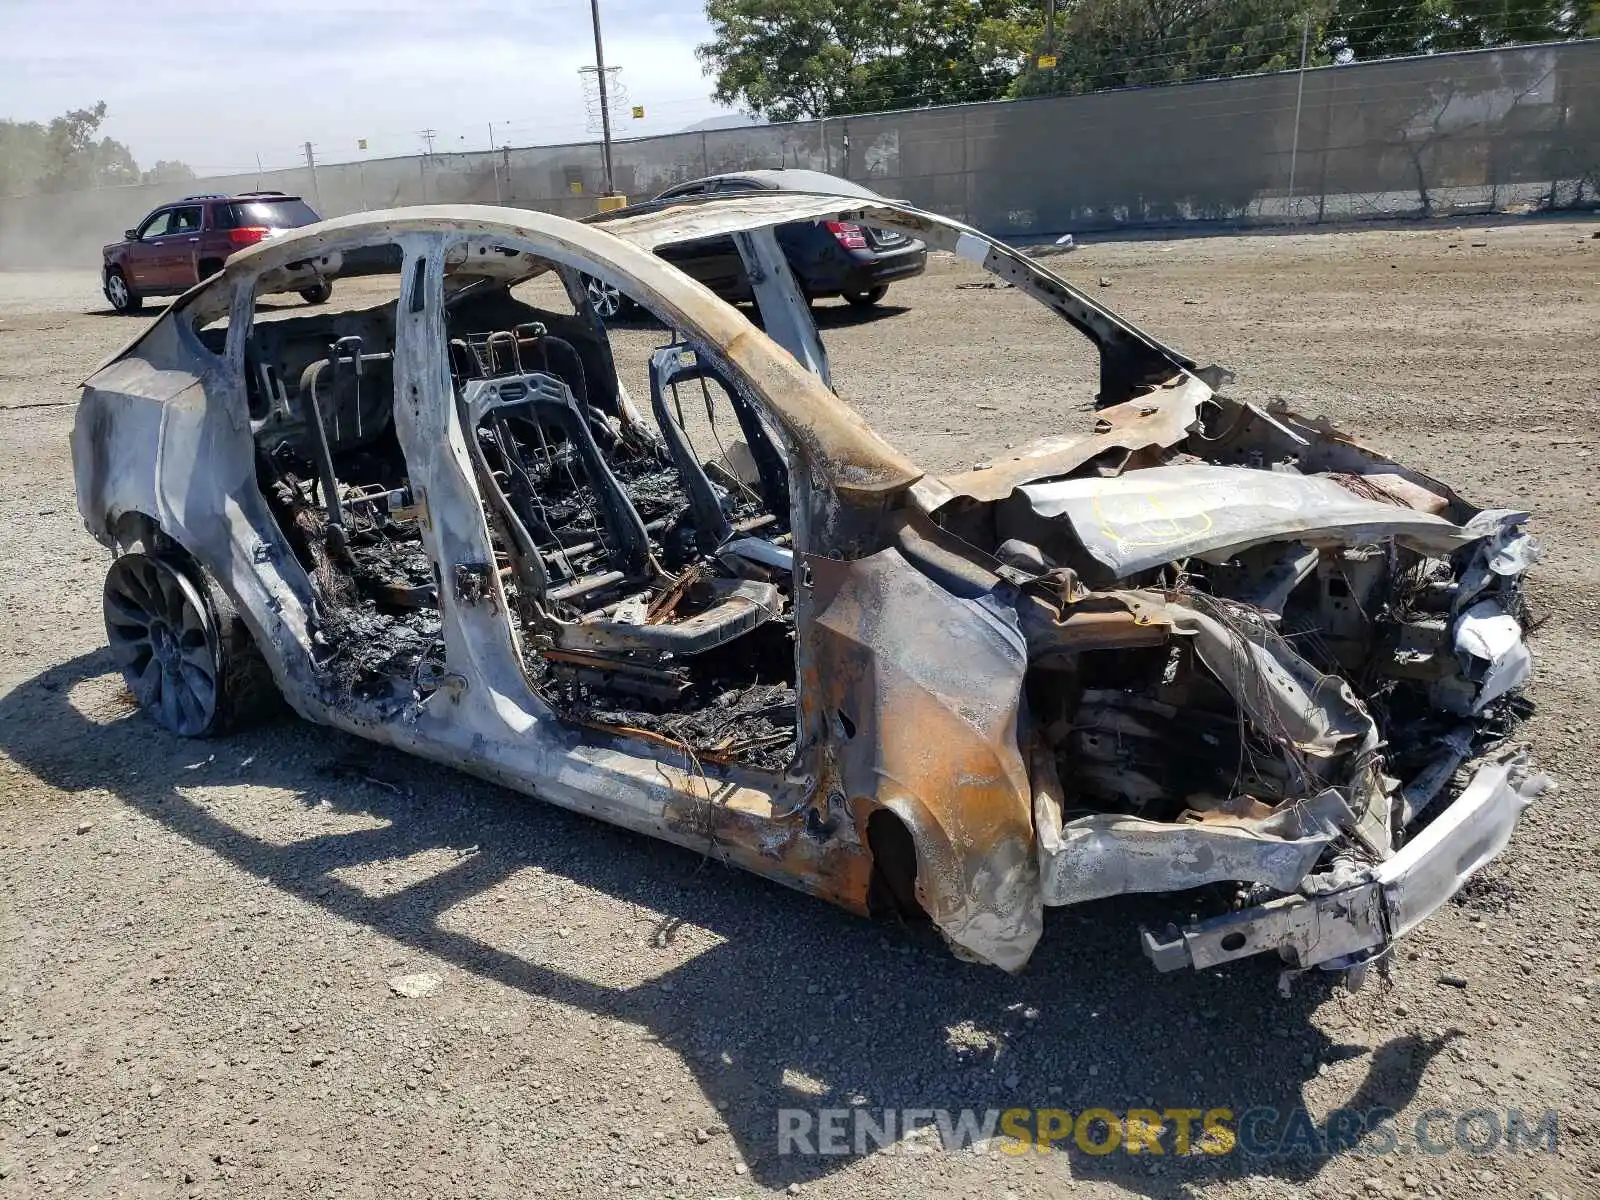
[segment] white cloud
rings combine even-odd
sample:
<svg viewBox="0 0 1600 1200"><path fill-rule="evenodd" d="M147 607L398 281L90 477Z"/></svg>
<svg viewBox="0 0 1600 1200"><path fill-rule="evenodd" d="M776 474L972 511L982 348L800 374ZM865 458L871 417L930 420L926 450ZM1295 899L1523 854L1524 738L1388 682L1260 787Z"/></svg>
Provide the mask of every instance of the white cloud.
<svg viewBox="0 0 1600 1200"><path fill-rule="evenodd" d="M421 129L433 128L437 149L484 148L493 121L498 141L523 145L588 139L578 67L594 60L588 0L231 0L205 5L167 0L7 0L0 7L0 116L37 121L104 99L110 109L104 132L127 143L141 163L180 158L202 172L254 167L257 155L268 168L299 162L301 142L310 139L323 162L358 157L357 138L368 138L370 156L416 153ZM646 107L642 122L620 113L617 136L669 132L720 111L692 51L708 34L702 0L601 0L608 63L619 65L631 103Z"/></svg>

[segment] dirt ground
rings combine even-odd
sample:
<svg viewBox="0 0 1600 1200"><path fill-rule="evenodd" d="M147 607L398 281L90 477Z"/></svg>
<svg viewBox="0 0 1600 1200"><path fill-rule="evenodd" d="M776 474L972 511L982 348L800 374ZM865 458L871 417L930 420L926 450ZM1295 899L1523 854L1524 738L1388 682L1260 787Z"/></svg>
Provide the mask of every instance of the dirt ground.
<svg viewBox="0 0 1600 1200"><path fill-rule="evenodd" d="M1529 739L1560 787L1529 812L1509 852L1354 995L1302 978L1285 999L1267 961L1199 975L1158 976L1139 952L1138 925L1188 916L1181 895L1050 911L1040 951L1021 977L959 963L917 932L868 922L672 849L290 718L222 741L182 742L128 709L104 645L98 598L108 556L80 528L67 445L78 381L145 323L106 315L93 274L0 275L0 604L6 632L0 700L0 1196L260 1197L741 1196L776 1190L819 1196L1600 1196L1600 949L1595 939L1600 769L1600 475L1600 223L1475 224L1089 245L1056 262L1097 296L1190 353L1238 371L1237 394L1323 412L1487 504L1531 509L1547 553L1530 586L1540 625ZM1092 365L1071 332L1013 290L967 288L986 276L943 258L867 320L834 303L818 310L842 395L930 469L970 465L1010 444L1087 421ZM843 1107L1112 1109L1393 1108L1403 1149L1419 1117L1437 1109L1436 1140L1471 1110L1560 1114L1557 1150L1381 1154L1342 1147L1279 1157L1089 1154L1067 1140L1050 1154L911 1152L927 1139L840 1157L777 1155L776 1109ZM619 332L620 359L637 391L655 330ZM421 999L396 995L389 980L431 971L443 984Z"/></svg>

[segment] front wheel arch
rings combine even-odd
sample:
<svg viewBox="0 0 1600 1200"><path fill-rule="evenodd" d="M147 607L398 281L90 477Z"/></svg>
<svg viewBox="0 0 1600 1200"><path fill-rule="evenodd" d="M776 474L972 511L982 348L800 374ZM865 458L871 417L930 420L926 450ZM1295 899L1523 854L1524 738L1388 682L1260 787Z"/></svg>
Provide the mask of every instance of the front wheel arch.
<svg viewBox="0 0 1600 1200"><path fill-rule="evenodd" d="M121 265L112 263L103 270L102 286L103 291L115 312L122 314L130 314L138 312L142 306L144 297L134 289Z"/></svg>
<svg viewBox="0 0 1600 1200"><path fill-rule="evenodd" d="M894 916L906 922L925 922L930 919L916 894L918 863L915 839L904 821L888 808L878 808L867 818L865 834L867 845L872 857L872 870L867 899L869 913L874 916Z"/></svg>

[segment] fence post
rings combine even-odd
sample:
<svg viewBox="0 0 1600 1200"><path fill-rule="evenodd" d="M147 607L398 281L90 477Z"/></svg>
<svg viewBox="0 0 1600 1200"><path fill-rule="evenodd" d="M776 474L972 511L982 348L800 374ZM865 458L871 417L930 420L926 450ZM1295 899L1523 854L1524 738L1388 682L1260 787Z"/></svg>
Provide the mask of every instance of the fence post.
<svg viewBox="0 0 1600 1200"><path fill-rule="evenodd" d="M970 137L969 122L970 109L963 107L961 111L961 139L962 211L961 218L964 223L972 224L973 193L973 177L970 169L969 146Z"/></svg>
<svg viewBox="0 0 1600 1200"><path fill-rule="evenodd" d="M1320 224L1325 220L1328 186L1328 162L1334 126L1334 104L1340 93L1340 85L1337 76L1325 75L1319 78L1322 85L1324 118L1319 156L1318 193L1318 205L1316 223Z"/></svg>
<svg viewBox="0 0 1600 1200"><path fill-rule="evenodd" d="M1297 159L1308 45L1310 17L1308 12L1303 18L1302 40L1293 131L1287 196L1285 206L1285 216L1292 218L1294 202Z"/></svg>

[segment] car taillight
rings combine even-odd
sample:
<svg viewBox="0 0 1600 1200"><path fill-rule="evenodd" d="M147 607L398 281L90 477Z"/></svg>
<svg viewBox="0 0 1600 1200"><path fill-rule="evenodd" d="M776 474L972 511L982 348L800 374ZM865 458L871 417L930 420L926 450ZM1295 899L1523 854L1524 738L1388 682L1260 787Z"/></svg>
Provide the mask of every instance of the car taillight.
<svg viewBox="0 0 1600 1200"><path fill-rule="evenodd" d="M242 227L229 230L229 240L231 245L240 247L252 245L260 242L269 235L270 229L263 227Z"/></svg>
<svg viewBox="0 0 1600 1200"><path fill-rule="evenodd" d="M862 227L851 222L825 221L824 226L845 249L864 250L869 248Z"/></svg>

